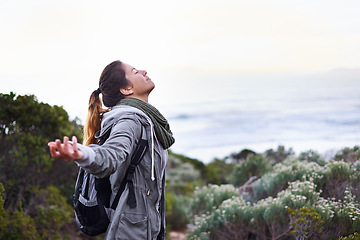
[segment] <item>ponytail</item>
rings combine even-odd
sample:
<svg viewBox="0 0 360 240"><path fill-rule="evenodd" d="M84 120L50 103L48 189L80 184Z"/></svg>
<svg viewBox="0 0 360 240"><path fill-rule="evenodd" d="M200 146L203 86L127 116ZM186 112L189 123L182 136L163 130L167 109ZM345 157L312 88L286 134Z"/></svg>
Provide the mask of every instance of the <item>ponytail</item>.
<svg viewBox="0 0 360 240"><path fill-rule="evenodd" d="M95 144L99 141L94 137L96 132L100 130L101 126L101 117L103 113L107 111L107 110L103 108L101 100L99 96L100 90L98 89L93 92L92 93L89 100L88 113L87 118L84 125L84 139L83 144L86 146L91 144Z"/></svg>
<svg viewBox="0 0 360 240"><path fill-rule="evenodd" d="M96 132L100 130L101 126L101 122L102 114L110 110L110 108L114 106L121 100L126 97L120 92L120 89L129 86L129 82L126 78L125 70L123 69L121 61L118 60L111 63L105 67L100 77L99 82L99 88L91 93L89 101L88 113L87 118L84 125L84 139L83 144L86 145L95 144L99 141L94 137ZM102 95L102 99L99 98L100 91ZM103 108L103 105L108 108L107 109Z"/></svg>

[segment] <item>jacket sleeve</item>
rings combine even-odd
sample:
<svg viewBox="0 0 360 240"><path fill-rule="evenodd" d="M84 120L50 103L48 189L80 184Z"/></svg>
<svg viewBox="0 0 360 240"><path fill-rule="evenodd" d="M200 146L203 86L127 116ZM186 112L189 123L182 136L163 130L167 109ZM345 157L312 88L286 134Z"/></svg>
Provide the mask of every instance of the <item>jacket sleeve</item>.
<svg viewBox="0 0 360 240"><path fill-rule="evenodd" d="M121 117L118 122L114 124L109 137L104 144L100 146L95 144L92 144L88 146L80 145L79 143L79 149L84 152L84 156L80 161L76 161L78 165L88 172L99 178L102 178L110 175L117 170L120 171L120 175L124 175L130 163L131 155L136 147L137 142L140 137L141 127L141 123L136 117L132 116L132 117Z"/></svg>

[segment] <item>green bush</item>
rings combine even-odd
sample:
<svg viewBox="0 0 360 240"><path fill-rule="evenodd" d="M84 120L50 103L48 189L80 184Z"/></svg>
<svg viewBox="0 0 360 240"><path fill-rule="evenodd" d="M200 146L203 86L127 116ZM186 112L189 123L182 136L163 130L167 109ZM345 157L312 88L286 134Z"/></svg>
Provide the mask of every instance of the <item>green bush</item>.
<svg viewBox="0 0 360 240"><path fill-rule="evenodd" d="M244 149L237 153L234 153L230 154L230 156L228 158L231 162L236 163L240 163L238 162L243 161L247 159L249 155L254 155L257 153L249 149Z"/></svg>
<svg viewBox="0 0 360 240"><path fill-rule="evenodd" d="M337 240L360 240L360 234L358 232L354 232L356 233L350 234L349 236L343 237L341 237Z"/></svg>
<svg viewBox="0 0 360 240"><path fill-rule="evenodd" d="M291 233L292 234L294 235L296 239L307 239L313 236L313 235L320 234L322 233L325 222L322 218L316 211L315 209L304 206L299 209L294 209L288 208L288 210L290 218L290 224L292 228Z"/></svg>
<svg viewBox="0 0 360 240"><path fill-rule="evenodd" d="M273 172L266 174L252 185L251 191L256 193L260 188L265 197L255 200L251 203L244 200L243 196L235 195L226 200L211 203L214 197L210 193L210 187L198 189L192 203L195 214L194 219L195 226L189 235L188 239L294 239L313 239L336 239L340 236L350 236L360 230L360 203L356 200L356 196L353 192L358 186L354 179L359 179L356 170L356 161L353 166L351 163L342 161L330 162L323 166L313 162L294 159L288 159L274 166ZM331 184L333 191L329 190ZM221 192L220 188L215 191Z"/></svg>
<svg viewBox="0 0 360 240"><path fill-rule="evenodd" d="M327 165L326 164L326 162L324 158L320 156L321 155L317 152L313 150L308 150L310 151L301 152L299 155L298 160L302 161L315 162L321 166Z"/></svg>
<svg viewBox="0 0 360 240"><path fill-rule="evenodd" d="M237 164L232 174L230 181L230 183L236 186L240 186L242 185L252 177L254 176L261 177L266 173L272 170L272 165L263 155L259 154L253 155L251 154L246 160L241 162Z"/></svg>
<svg viewBox="0 0 360 240"><path fill-rule="evenodd" d="M36 209L35 220L37 226L40 234L44 239L52 238L61 239L60 229L67 223L68 223L72 220L74 216L72 207L66 202L66 198L60 194L60 192L55 186L49 186L45 189L40 190L35 188L32 192L38 196L38 200Z"/></svg>
<svg viewBox="0 0 360 240"><path fill-rule="evenodd" d="M4 202L3 198L4 190L2 183L0 183L0 239L13 240L23 239L26 240L38 240L39 237L34 220L30 216L25 214L21 205L21 203L18 209L12 212L4 209Z"/></svg>
<svg viewBox="0 0 360 240"><path fill-rule="evenodd" d="M166 177L167 182L166 183L166 190L172 192L177 195L182 195L191 196L195 188L195 185L200 183L199 179L200 177L199 171L196 170L192 164L187 162L183 162L178 158L171 155L169 159L169 166L167 166Z"/></svg>
<svg viewBox="0 0 360 240"><path fill-rule="evenodd" d="M235 164L231 163L227 163L223 160L215 159L206 166L208 182L207 183L220 185L223 184L227 184L235 166Z"/></svg>
<svg viewBox="0 0 360 240"><path fill-rule="evenodd" d="M190 219L189 220L188 211L190 202L190 198L186 196L180 196L182 195L176 196L171 192L166 194L168 195L166 204L166 219L167 227L169 230L182 231L186 229L186 226Z"/></svg>
<svg viewBox="0 0 360 240"><path fill-rule="evenodd" d="M268 159L275 162L275 163L279 163L285 160L289 157L294 155L294 152L291 147L290 149L286 150L284 146L280 145L281 146L278 146L277 150L270 149L265 151L264 156Z"/></svg>
<svg viewBox="0 0 360 240"><path fill-rule="evenodd" d="M190 232L187 238L192 240L199 239L205 240L206 239L247 239L249 232L250 227L249 224L253 215L253 209L248 202L247 202L242 198L237 196L233 196L233 197L224 201L218 208L207 214L195 217L195 225L194 229Z"/></svg>
<svg viewBox="0 0 360 240"><path fill-rule="evenodd" d="M346 147L339 151L335 156L334 160L337 161L342 160L350 163L354 163L356 161L360 159L360 146L355 146L352 148Z"/></svg>
<svg viewBox="0 0 360 240"><path fill-rule="evenodd" d="M197 187L195 191L189 208L190 214L191 216L200 215L204 213L213 211L225 200L230 198L234 196L238 196L239 194L236 188L232 185L221 185L221 186L209 184L208 186Z"/></svg>
<svg viewBox="0 0 360 240"><path fill-rule="evenodd" d="M343 199L345 190L347 186L352 186L355 188L359 187L359 182L352 180L357 178L360 174L352 167L351 163L342 160L340 161L332 161L327 164L324 169L324 186L322 187L323 191L323 197L334 197L337 199Z"/></svg>
<svg viewBox="0 0 360 240"><path fill-rule="evenodd" d="M266 174L260 179L253 183L253 201L257 201L261 199L265 198L269 196L275 197L279 192L287 188L290 182L298 180L310 180L314 182L318 185L322 185L324 181L323 178L324 172L324 168L313 162L307 162L299 161L294 158L277 164L273 167L273 171Z"/></svg>
<svg viewBox="0 0 360 240"><path fill-rule="evenodd" d="M202 162L196 159L190 158L180 154L176 154L170 151L169 152L169 161L170 165L167 165L167 169L172 168L171 163L173 159L175 159L179 160L180 163L189 163L193 166L195 170L199 172L200 176L200 179L197 180L200 182L207 182L207 174L206 165Z"/></svg>

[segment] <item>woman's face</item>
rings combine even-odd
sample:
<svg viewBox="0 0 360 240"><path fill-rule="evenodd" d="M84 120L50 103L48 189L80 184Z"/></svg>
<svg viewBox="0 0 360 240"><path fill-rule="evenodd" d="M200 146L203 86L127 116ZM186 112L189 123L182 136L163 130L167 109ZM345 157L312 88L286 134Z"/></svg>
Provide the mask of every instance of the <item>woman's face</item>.
<svg viewBox="0 0 360 240"><path fill-rule="evenodd" d="M154 89L155 85L152 81L147 75L147 74L146 70L138 70L129 64L123 63L123 67L125 71L125 75L127 80L130 82L130 86L128 86L132 92L131 91L131 96L134 97L142 98L143 97L147 97L153 89Z"/></svg>

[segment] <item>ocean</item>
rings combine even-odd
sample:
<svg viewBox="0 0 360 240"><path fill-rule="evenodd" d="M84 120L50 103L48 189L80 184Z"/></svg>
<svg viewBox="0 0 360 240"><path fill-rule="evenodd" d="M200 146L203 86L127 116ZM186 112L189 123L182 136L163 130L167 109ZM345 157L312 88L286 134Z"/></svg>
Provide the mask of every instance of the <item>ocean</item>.
<svg viewBox="0 0 360 240"><path fill-rule="evenodd" d="M328 159L343 147L353 147L360 144L360 73L359 69L351 70L339 69L327 73L317 74L199 74L176 75L172 81L164 82L159 92L165 89L173 89L161 95L162 100L157 103L160 109L169 120L176 142L171 148L172 151L208 163L215 158L221 158L240 151L245 148L260 152L283 145L287 149L291 148L298 154L303 151L314 150L318 152Z"/></svg>

